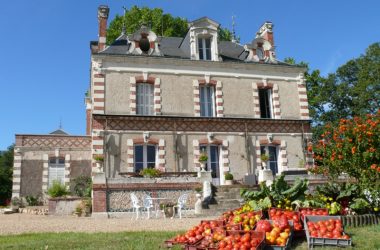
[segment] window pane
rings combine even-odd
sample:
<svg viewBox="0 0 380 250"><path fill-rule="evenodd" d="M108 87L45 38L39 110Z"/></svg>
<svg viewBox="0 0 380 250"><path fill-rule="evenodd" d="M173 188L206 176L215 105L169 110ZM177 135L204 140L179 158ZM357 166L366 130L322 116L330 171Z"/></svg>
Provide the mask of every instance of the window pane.
<svg viewBox="0 0 380 250"><path fill-rule="evenodd" d="M143 169L143 163L142 162L138 163L136 161L135 166L135 172L138 173Z"/></svg>
<svg viewBox="0 0 380 250"><path fill-rule="evenodd" d="M156 155L156 147L152 145L147 145L147 162L151 163L155 163Z"/></svg>
<svg viewBox="0 0 380 250"><path fill-rule="evenodd" d="M204 86L201 86L200 89L200 102L201 116L206 116L206 109L207 111L206 102L206 95L205 90L206 90Z"/></svg>
<svg viewBox="0 0 380 250"><path fill-rule="evenodd" d="M141 145L136 145L134 148L135 163L140 162L142 163L143 161L143 146Z"/></svg>
<svg viewBox="0 0 380 250"><path fill-rule="evenodd" d="M270 103L269 99L271 95L271 93L269 89L259 89L259 96L260 108L261 118L271 118L271 116L270 109L271 111Z"/></svg>
<svg viewBox="0 0 380 250"><path fill-rule="evenodd" d="M210 148L210 157L211 163L212 177L214 178L218 178L219 176L219 157L218 146L215 146L211 145Z"/></svg>
<svg viewBox="0 0 380 250"><path fill-rule="evenodd" d="M211 47L211 39L210 38L206 38L205 41L206 49L210 49Z"/></svg>
<svg viewBox="0 0 380 250"><path fill-rule="evenodd" d="M153 113L153 104L154 98L153 100L154 87L152 84L144 83L140 83L138 84L137 85L137 102L136 100L137 106L137 114L146 115L152 115Z"/></svg>
<svg viewBox="0 0 380 250"><path fill-rule="evenodd" d="M59 158L58 164L59 163L60 164L64 164L65 163L65 159L63 158Z"/></svg>
<svg viewBox="0 0 380 250"><path fill-rule="evenodd" d="M198 38L198 47L199 59L201 60L205 59L203 57L203 45L201 37L199 40Z"/></svg>

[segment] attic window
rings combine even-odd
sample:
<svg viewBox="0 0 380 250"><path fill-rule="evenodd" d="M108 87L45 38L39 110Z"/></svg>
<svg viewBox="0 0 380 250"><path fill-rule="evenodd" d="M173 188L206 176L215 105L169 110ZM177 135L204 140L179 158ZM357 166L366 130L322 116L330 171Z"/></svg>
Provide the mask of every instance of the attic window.
<svg viewBox="0 0 380 250"><path fill-rule="evenodd" d="M150 48L150 44L149 40L146 35L147 34L142 34L142 37L139 42L139 46L141 50L142 51L146 53L148 52Z"/></svg>
<svg viewBox="0 0 380 250"><path fill-rule="evenodd" d="M198 45L199 59L202 60L211 60L211 38L198 38Z"/></svg>
<svg viewBox="0 0 380 250"><path fill-rule="evenodd" d="M256 54L260 60L263 60L264 58L264 52L262 48L257 48L256 50Z"/></svg>

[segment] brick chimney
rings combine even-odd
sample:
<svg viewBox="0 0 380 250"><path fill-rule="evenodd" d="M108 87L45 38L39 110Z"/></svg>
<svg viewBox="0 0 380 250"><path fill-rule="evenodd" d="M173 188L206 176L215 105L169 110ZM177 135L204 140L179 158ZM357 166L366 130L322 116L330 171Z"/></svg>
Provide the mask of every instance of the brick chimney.
<svg viewBox="0 0 380 250"><path fill-rule="evenodd" d="M260 37L270 42L272 46L274 46L273 31L273 26L274 26L272 22L267 21L260 27L259 31L256 34L256 38L258 38Z"/></svg>
<svg viewBox="0 0 380 250"><path fill-rule="evenodd" d="M102 51L105 47L106 41L107 23L108 18L109 14L109 7L105 5L100 5L98 8L98 15L99 27L99 31L98 38L99 36L98 43L98 51Z"/></svg>

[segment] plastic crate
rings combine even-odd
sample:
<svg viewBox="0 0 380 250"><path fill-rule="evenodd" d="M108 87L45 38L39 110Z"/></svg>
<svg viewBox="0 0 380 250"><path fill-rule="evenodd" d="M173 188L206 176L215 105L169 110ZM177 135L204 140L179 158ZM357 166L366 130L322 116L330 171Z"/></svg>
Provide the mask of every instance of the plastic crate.
<svg viewBox="0 0 380 250"><path fill-rule="evenodd" d="M289 219L290 229L290 233L287 241L285 245L285 246L276 245L272 245L266 244L265 246L265 250L285 250L290 249L291 242L294 234L293 225L293 221L290 221ZM271 224L272 225L273 225L273 221L272 220L268 220Z"/></svg>
<svg viewBox="0 0 380 250"><path fill-rule="evenodd" d="M307 222L312 221L310 222L325 221L331 219L337 220L337 219L341 220L341 216L311 216L307 215L306 217L305 215L304 225L308 244L308 248L310 249L317 245L320 246L329 246L327 245L334 246L345 247L353 245L351 239L339 239L329 238L315 237L311 237L308 229ZM344 231L344 228L342 223L343 231ZM344 232L342 233L345 234Z"/></svg>
<svg viewBox="0 0 380 250"><path fill-rule="evenodd" d="M304 220L304 217L301 212L305 210L314 210L312 209L319 211L317 212L321 211L326 213L326 211L328 216L328 209L326 208L301 208L299 209L300 215L302 220ZM324 215L311 215L310 213L310 216L326 216Z"/></svg>

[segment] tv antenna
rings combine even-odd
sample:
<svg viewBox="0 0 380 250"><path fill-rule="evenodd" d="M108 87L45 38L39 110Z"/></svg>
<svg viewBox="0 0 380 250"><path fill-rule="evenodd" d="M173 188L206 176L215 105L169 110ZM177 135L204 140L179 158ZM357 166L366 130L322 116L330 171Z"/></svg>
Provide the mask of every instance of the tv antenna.
<svg viewBox="0 0 380 250"><path fill-rule="evenodd" d="M236 43L236 39L235 26L235 17L237 16L233 15L232 16L232 42L235 43Z"/></svg>
<svg viewBox="0 0 380 250"><path fill-rule="evenodd" d="M126 14L127 10L128 9L124 6L122 6L122 7L124 11L123 17L122 28L122 35L124 35L126 31L126 27L124 26L126 26L125 19Z"/></svg>

